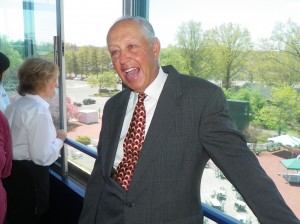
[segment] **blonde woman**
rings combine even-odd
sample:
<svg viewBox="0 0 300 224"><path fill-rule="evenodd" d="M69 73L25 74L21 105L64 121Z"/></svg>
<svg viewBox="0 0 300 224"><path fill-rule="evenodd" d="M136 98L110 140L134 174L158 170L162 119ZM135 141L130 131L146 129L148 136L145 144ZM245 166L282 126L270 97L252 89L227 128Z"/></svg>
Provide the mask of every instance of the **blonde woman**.
<svg viewBox="0 0 300 224"><path fill-rule="evenodd" d="M6 108L5 115L9 123L11 130L13 146L13 164L11 176L6 183L6 187L8 196L8 214L7 218L10 224L19 223L39 223L42 216L48 210L49 182L49 166L58 159L66 135L64 131L55 129L49 109L49 105L46 101L47 98L53 96L59 72L57 65L51 62L41 58L28 58L20 67L18 73L19 83L18 92L22 97L13 102Z"/></svg>

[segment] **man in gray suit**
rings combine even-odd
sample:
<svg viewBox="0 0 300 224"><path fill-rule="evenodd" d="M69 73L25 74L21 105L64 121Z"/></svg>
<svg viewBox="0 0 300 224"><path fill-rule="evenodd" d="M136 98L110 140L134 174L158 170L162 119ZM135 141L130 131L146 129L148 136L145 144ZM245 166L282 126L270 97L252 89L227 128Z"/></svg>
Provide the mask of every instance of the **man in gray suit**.
<svg viewBox="0 0 300 224"><path fill-rule="evenodd" d="M272 180L267 176L254 155L247 147L244 137L236 130L228 114L226 100L221 89L215 85L205 80L180 74L171 66L160 67L159 62L160 42L155 36L153 28L147 20L140 18L126 18L119 19L110 29L107 36L108 48L115 68L126 88L108 100L103 111L102 126L98 147L99 154L86 189L84 204L79 223L84 224L190 224L198 224L203 223L203 212L201 208L200 188L201 178L206 164L210 158L222 171L227 178L241 194L258 219L263 224L289 224L300 223L283 199ZM138 93L145 93L147 96L144 102L146 113L145 138L128 190L124 189L116 180L115 175L118 167L124 156L122 147L137 100Z"/></svg>

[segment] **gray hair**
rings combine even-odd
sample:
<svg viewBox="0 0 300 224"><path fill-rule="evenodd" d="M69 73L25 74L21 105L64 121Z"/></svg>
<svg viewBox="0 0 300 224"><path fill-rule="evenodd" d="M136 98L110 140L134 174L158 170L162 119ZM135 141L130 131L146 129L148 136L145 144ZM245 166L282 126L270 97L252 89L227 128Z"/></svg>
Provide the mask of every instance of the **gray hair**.
<svg viewBox="0 0 300 224"><path fill-rule="evenodd" d="M122 21L133 21L139 24L141 27L146 38L149 42L153 43L157 38L155 35L155 32L152 25L151 24L148 20L142 17L138 17L127 16L117 19L116 21L112 26L112 27L116 24Z"/></svg>

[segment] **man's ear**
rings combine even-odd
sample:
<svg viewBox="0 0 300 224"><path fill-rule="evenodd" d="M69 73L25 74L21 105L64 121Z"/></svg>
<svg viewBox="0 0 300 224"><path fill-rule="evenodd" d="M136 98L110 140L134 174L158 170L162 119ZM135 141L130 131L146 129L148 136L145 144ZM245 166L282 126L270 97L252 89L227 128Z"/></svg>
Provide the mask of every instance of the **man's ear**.
<svg viewBox="0 0 300 224"><path fill-rule="evenodd" d="M160 42L158 38L157 37L153 43L153 54L158 58L159 57L160 49Z"/></svg>

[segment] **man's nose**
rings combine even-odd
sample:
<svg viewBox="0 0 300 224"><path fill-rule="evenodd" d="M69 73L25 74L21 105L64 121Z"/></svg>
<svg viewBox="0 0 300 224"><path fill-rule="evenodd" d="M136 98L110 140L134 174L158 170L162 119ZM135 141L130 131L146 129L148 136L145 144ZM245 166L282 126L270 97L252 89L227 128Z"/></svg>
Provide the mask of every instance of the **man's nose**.
<svg viewBox="0 0 300 224"><path fill-rule="evenodd" d="M130 59L130 58L127 53L128 52L122 52L121 51L119 60L120 64L124 64L128 62Z"/></svg>

